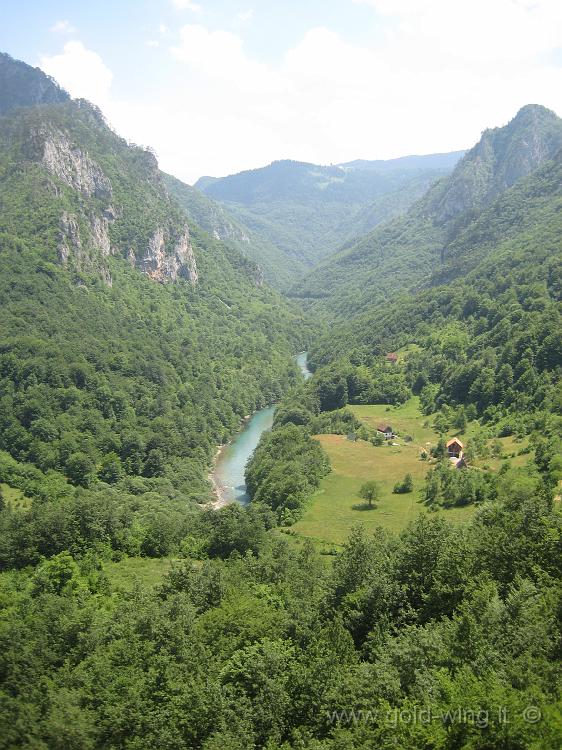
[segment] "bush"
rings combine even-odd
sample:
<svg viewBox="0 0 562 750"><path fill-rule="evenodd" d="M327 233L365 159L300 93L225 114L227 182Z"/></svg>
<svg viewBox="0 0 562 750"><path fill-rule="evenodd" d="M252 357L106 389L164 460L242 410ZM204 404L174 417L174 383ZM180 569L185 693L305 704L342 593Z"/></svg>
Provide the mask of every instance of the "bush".
<svg viewBox="0 0 562 750"><path fill-rule="evenodd" d="M393 494L405 494L409 493L413 491L413 480L412 476L409 472L401 482L396 483L393 489Z"/></svg>

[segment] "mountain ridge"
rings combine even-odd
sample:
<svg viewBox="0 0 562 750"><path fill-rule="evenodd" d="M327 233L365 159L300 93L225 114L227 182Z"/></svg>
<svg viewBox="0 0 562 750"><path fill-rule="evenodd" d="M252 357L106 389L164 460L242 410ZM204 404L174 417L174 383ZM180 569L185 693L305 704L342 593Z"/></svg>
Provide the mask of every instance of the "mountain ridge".
<svg viewBox="0 0 562 750"><path fill-rule="evenodd" d="M3 334L0 371L0 450L44 473L51 472L61 486L91 488L120 483L124 496L131 481L139 483L141 496L153 490L160 503L168 489L186 502L204 501L210 496L205 476L216 447L237 429L243 416L275 400L299 374L291 355L302 348L305 326L301 313L266 284L257 264L193 224L168 191L154 153L128 143L109 127L99 109L85 101L65 99L61 102L14 107L0 117L0 322Z"/></svg>
<svg viewBox="0 0 562 750"><path fill-rule="evenodd" d="M344 242L401 213L423 194L434 181L447 173L449 169L422 169L399 166L382 171L374 169L352 169L339 166L322 166L291 160L279 160L265 167L249 170L222 178L202 178L194 185L212 199L221 203L231 215L253 231L265 238L291 261L295 258L309 268L335 250ZM300 276L300 268L293 269L293 276Z"/></svg>
<svg viewBox="0 0 562 750"><path fill-rule="evenodd" d="M43 104L63 103L70 100L70 95L53 79L45 74L41 69L33 67L22 61L16 60L6 53L0 51L0 115L4 114L19 107L32 106Z"/></svg>
<svg viewBox="0 0 562 750"><path fill-rule="evenodd" d="M493 199L557 153L562 146L562 121L554 113L539 105L526 105L505 127L486 130L477 144L467 152L450 175L436 182L403 216L381 226L357 241L349 243L314 269L300 282L292 287L289 293L325 310L335 311L336 316L351 313L369 305L371 297L384 293L388 294L420 284L434 272L445 259L447 248Z"/></svg>

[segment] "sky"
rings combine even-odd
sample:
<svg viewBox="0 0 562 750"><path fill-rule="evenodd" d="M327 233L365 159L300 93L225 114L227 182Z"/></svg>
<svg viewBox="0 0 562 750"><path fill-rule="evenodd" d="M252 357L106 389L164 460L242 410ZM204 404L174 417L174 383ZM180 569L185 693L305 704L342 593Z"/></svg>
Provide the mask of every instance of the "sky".
<svg viewBox="0 0 562 750"><path fill-rule="evenodd" d="M52 75L72 96L88 98L102 109L112 127L130 141L154 148L162 169L191 184L203 175L221 176L286 158L323 164L457 150L475 144L484 128L504 125L526 103L541 103L562 115L562 0L121 0L89 2L62 0L0 0L0 49Z"/></svg>

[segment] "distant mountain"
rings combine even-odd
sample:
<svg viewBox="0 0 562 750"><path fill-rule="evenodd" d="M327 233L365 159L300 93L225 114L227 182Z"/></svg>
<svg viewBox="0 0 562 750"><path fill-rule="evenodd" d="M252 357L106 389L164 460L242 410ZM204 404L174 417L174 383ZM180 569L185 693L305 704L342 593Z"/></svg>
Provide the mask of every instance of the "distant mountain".
<svg viewBox="0 0 562 750"><path fill-rule="evenodd" d="M194 222L216 239L235 247L240 253L256 262L262 270L265 280L280 289L285 289L294 281L298 274L304 273L305 266L296 256L289 256L282 250L274 245L265 237L245 226L241 220L234 218L224 206L210 198L196 188L192 187L169 175L164 175L164 180L169 191L185 211L189 219Z"/></svg>
<svg viewBox="0 0 562 750"><path fill-rule="evenodd" d="M70 99L69 95L51 78L38 68L33 67L19 60L15 60L7 54L0 52L0 115L22 106L62 103Z"/></svg>
<svg viewBox="0 0 562 750"><path fill-rule="evenodd" d="M452 154L448 160L438 154L434 165L431 157L406 157L403 163L399 159L381 163L380 167L322 166L289 160L277 161L264 168L246 171L219 179L203 177L194 186L222 205L246 227L265 238L287 258L294 279L302 274L302 264L312 266L350 239L368 231L378 224L400 214L422 195L433 182L450 171L457 157Z"/></svg>
<svg viewBox="0 0 562 750"><path fill-rule="evenodd" d="M466 154L465 150L451 152L423 155L412 155L386 160L367 160L359 159L352 161L339 164L340 167L353 169L376 170L381 172L392 171L398 169L405 169L418 170L427 169L452 170L460 159Z"/></svg>
<svg viewBox="0 0 562 750"><path fill-rule="evenodd" d="M328 315L348 316L376 304L386 304L389 297L398 291L422 284L448 260L461 236L496 197L551 158L562 148L562 121L552 111L537 105L530 105L521 109L513 120L505 127L486 130L478 143L461 160L450 175L437 182L405 215L377 228L358 241L350 243L315 269L292 289L291 293L326 311Z"/></svg>

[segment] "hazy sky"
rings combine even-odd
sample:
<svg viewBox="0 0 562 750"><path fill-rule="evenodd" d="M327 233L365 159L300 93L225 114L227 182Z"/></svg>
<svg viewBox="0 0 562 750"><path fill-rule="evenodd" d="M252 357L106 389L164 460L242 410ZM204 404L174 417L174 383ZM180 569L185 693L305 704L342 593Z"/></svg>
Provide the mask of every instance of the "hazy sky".
<svg viewBox="0 0 562 750"><path fill-rule="evenodd" d="M286 158L325 163L452 150L471 146L485 127L505 124L525 103L541 103L562 114L562 0L121 0L89 2L54 0L1 0L0 49L47 71L75 96L84 96L99 105L117 131L132 141L155 148L162 168L191 183L202 175L222 175Z"/></svg>

